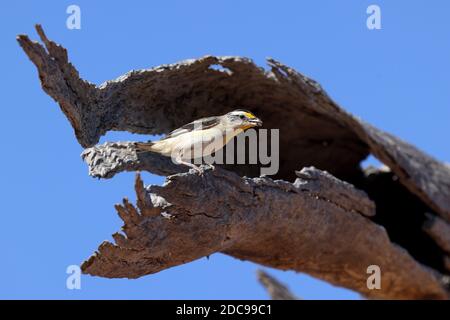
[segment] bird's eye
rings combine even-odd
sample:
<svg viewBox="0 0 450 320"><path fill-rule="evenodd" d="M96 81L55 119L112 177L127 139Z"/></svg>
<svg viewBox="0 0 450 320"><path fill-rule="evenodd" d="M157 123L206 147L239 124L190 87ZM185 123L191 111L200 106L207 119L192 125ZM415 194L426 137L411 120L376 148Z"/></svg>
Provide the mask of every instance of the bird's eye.
<svg viewBox="0 0 450 320"><path fill-rule="evenodd" d="M245 119L245 116L244 115L240 115L239 118L241 119Z"/></svg>

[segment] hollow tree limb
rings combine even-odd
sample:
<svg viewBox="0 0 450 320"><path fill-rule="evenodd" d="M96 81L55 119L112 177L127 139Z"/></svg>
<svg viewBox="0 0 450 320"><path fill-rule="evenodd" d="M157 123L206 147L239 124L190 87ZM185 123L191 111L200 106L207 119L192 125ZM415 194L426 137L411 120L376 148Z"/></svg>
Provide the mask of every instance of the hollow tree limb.
<svg viewBox="0 0 450 320"><path fill-rule="evenodd" d="M376 208L362 191L352 188L328 174L314 168L306 168L300 171L299 178L293 183L267 178L242 178L231 172L216 167L216 171L206 170L200 175L192 171L169 176L163 186L144 186L138 175L136 179L137 208L125 200L123 205L117 205L117 211L124 222L123 233L114 234L115 243L103 242L97 252L82 264L83 273L112 278L135 278L154 273L219 252L241 259L280 269L304 272L338 285L352 289L372 298L448 298L437 273L418 263L404 250L391 242L384 229L370 221L366 216L372 216ZM369 290L366 283L368 275L366 271L369 265L378 265L381 269L381 290Z"/></svg>

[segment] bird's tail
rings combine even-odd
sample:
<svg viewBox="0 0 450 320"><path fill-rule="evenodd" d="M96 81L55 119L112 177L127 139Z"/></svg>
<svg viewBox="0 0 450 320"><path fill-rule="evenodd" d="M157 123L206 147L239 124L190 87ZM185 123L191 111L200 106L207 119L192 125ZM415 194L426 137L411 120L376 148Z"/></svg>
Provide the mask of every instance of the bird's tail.
<svg viewBox="0 0 450 320"><path fill-rule="evenodd" d="M152 146L155 144L152 142L136 142L134 145L137 153L141 153L150 151L154 151L152 148Z"/></svg>

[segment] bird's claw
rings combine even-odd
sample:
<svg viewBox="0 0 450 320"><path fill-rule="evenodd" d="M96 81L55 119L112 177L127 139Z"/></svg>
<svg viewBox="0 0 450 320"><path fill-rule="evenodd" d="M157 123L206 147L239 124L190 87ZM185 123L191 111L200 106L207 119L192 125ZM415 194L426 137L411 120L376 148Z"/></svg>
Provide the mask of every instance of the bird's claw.
<svg viewBox="0 0 450 320"><path fill-rule="evenodd" d="M215 166L211 164L203 164L205 165L197 166L193 167L193 168L196 172L197 173L201 176L203 176L206 170L215 170Z"/></svg>

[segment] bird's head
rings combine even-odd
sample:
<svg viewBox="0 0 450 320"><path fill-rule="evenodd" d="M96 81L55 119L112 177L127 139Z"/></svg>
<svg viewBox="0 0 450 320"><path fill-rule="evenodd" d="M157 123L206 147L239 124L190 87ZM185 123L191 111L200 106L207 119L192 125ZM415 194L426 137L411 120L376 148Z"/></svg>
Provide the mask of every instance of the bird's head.
<svg viewBox="0 0 450 320"><path fill-rule="evenodd" d="M245 110L235 110L228 113L223 117L227 125L232 127L236 129L240 129L245 130L253 127L262 126L262 121L255 116L252 112Z"/></svg>

